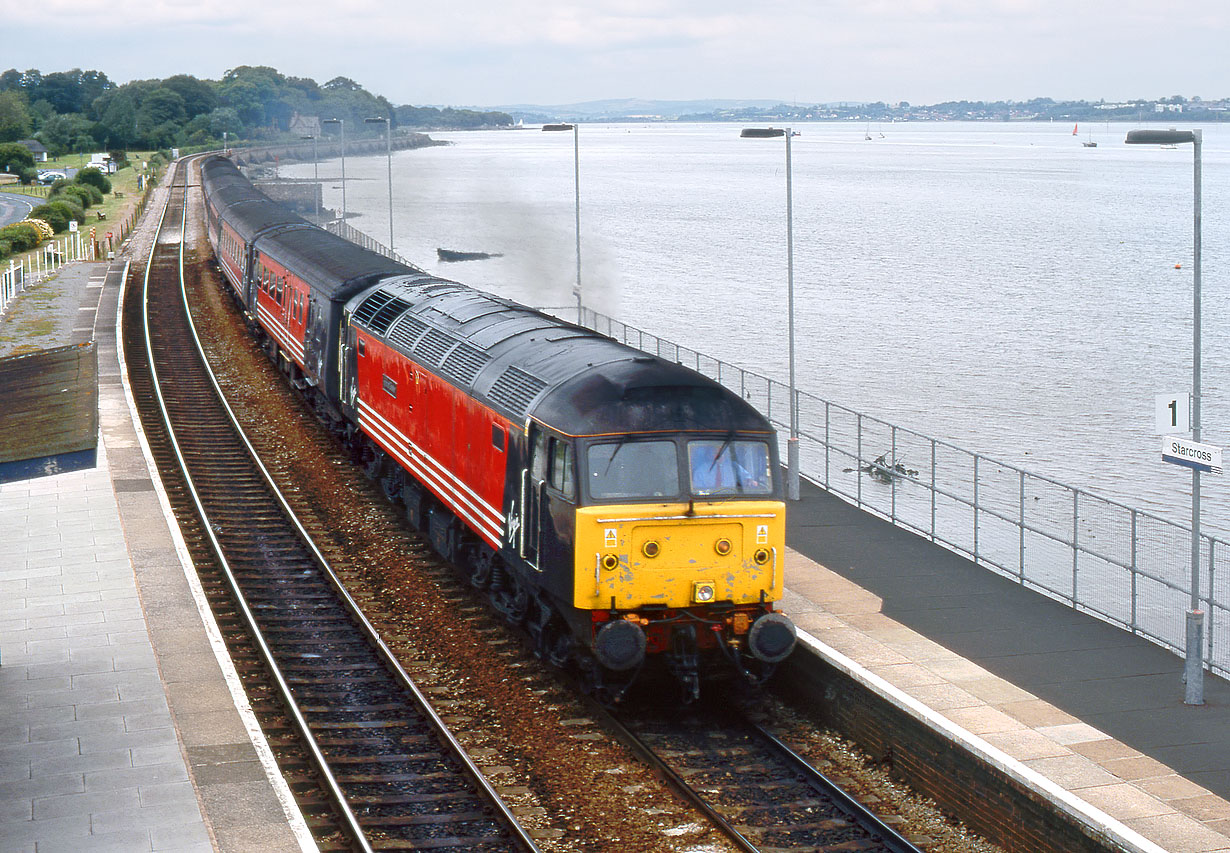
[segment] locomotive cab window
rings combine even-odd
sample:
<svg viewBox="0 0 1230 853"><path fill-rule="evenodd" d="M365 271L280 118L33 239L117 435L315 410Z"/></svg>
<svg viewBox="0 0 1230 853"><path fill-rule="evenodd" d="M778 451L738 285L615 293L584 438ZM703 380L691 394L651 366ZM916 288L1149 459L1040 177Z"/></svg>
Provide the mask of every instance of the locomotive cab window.
<svg viewBox="0 0 1230 853"><path fill-rule="evenodd" d="M770 495L774 491L768 444L761 441L738 440L730 439L696 440L688 442L688 462L691 492L695 496L725 495Z"/></svg>
<svg viewBox="0 0 1230 853"><path fill-rule="evenodd" d="M495 448L501 452L505 451L505 431L499 424L493 424L492 429L492 443Z"/></svg>
<svg viewBox="0 0 1230 853"><path fill-rule="evenodd" d="M680 491L678 454L676 443L669 441L634 441L626 439L615 443L596 444L589 447L586 456L589 494L596 500L671 498L678 496Z"/></svg>
<svg viewBox="0 0 1230 853"><path fill-rule="evenodd" d="M575 480L573 448L571 443L559 439L551 438L551 486L570 500L575 496Z"/></svg>

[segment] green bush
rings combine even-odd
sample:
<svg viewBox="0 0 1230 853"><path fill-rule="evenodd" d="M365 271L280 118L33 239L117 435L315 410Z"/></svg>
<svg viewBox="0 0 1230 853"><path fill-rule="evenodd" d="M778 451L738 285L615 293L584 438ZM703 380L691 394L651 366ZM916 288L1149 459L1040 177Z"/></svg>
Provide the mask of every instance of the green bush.
<svg viewBox="0 0 1230 853"><path fill-rule="evenodd" d="M102 204L105 199L102 191L92 185L84 184L75 185L88 192L92 204Z"/></svg>
<svg viewBox="0 0 1230 853"><path fill-rule="evenodd" d="M94 202L90 190L93 189L98 193L97 188L87 185L71 185L62 188L59 192L49 196L49 201L63 198L76 200L77 204L84 209L88 209Z"/></svg>
<svg viewBox="0 0 1230 853"><path fill-rule="evenodd" d="M23 168L18 171L19 182L24 185L29 185L34 183L38 177L38 172L36 168L30 167L26 168Z"/></svg>
<svg viewBox="0 0 1230 853"><path fill-rule="evenodd" d="M6 259L12 255L12 244L7 240L1 237L0 238L0 260Z"/></svg>
<svg viewBox="0 0 1230 853"><path fill-rule="evenodd" d="M94 167L87 167L78 171L75 177L76 183L91 185L96 187L105 194L111 192L112 189L110 180L98 169Z"/></svg>
<svg viewBox="0 0 1230 853"><path fill-rule="evenodd" d="M71 218L75 219L80 223L85 223L85 209L79 204L75 198L65 196L61 196L55 199L50 199L47 203L53 206L61 207L66 214ZM34 216L33 212L29 215Z"/></svg>
<svg viewBox="0 0 1230 853"><path fill-rule="evenodd" d="M0 228L0 238L9 243L12 252L20 252L35 248L41 241L41 235L35 226L22 222L18 222Z"/></svg>
<svg viewBox="0 0 1230 853"><path fill-rule="evenodd" d="M49 188L49 196L54 195L62 190L66 187L74 185L73 181L63 178L54 180Z"/></svg>
<svg viewBox="0 0 1230 853"><path fill-rule="evenodd" d="M85 221L84 210L78 205L65 199L64 195L59 197L35 208L30 213L30 217L43 219L49 223L56 233L61 233L69 227L69 221L74 219L80 223Z"/></svg>

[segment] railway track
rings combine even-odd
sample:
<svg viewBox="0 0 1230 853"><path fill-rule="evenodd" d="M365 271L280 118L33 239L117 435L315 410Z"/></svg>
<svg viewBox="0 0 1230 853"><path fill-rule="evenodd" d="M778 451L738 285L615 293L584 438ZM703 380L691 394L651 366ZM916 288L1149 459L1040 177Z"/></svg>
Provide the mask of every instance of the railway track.
<svg viewBox="0 0 1230 853"><path fill-rule="evenodd" d="M143 288L131 287L126 297L124 338L131 383L145 430L196 565L246 689L285 775L322 849L504 851L538 850L534 843L459 745L350 599L277 490L235 424L201 355L183 297L183 255L188 165L180 165L147 265Z"/></svg>
<svg viewBox="0 0 1230 853"><path fill-rule="evenodd" d="M864 853L922 853L913 844L761 726L732 713L693 712L658 715L643 712L634 717L606 717L604 723L645 760L649 762L724 833L738 849L749 852L859 851Z"/></svg>

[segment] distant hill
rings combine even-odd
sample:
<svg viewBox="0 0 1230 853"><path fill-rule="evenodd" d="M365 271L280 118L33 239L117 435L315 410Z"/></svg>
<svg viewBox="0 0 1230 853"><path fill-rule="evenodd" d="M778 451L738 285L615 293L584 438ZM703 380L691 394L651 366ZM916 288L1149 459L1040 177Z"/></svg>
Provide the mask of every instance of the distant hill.
<svg viewBox="0 0 1230 853"><path fill-rule="evenodd" d="M619 119L646 118L673 120L685 115L706 114L729 110L766 109L782 104L780 100L707 99L693 100L659 100L634 98L589 101L569 104L547 105L520 104L478 107L473 108L507 113L516 118L531 122L572 119L589 121Z"/></svg>

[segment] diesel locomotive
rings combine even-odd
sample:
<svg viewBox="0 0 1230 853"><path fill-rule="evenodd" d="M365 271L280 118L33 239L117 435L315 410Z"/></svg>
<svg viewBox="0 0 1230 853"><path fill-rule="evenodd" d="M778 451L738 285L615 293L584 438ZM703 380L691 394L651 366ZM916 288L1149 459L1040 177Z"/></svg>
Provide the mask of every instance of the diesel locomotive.
<svg viewBox="0 0 1230 853"><path fill-rule="evenodd" d="M576 666L593 689L609 699L619 698L647 663L662 664L681 684L685 700L698 696L702 676L734 672L762 681L795 647L795 627L775 606L782 594L785 513L775 431L766 419L736 394L694 371L526 307L386 258L312 225L257 191L228 158L212 156L201 164L208 237L235 297L283 373L301 390L438 552L458 566L509 621L525 627L539 656L559 666Z"/></svg>

